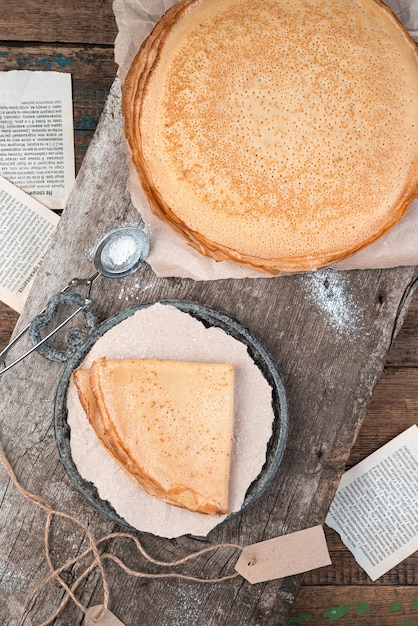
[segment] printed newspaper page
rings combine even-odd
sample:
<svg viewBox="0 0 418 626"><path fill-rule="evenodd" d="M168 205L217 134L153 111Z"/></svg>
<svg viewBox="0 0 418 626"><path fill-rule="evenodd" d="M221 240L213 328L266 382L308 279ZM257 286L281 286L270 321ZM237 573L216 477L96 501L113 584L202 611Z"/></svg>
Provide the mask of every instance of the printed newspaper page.
<svg viewBox="0 0 418 626"><path fill-rule="evenodd" d="M0 300L18 312L22 310L28 294L59 219L55 213L5 179L0 176Z"/></svg>
<svg viewBox="0 0 418 626"><path fill-rule="evenodd" d="M418 427L414 425L344 474L326 519L326 524L338 532L343 542L352 553L358 563L374 581L418 549Z"/></svg>
<svg viewBox="0 0 418 626"><path fill-rule="evenodd" d="M71 77L69 73L14 70L7 72L0 72L0 174L7 179L52 209L63 209L75 181L74 147Z"/></svg>

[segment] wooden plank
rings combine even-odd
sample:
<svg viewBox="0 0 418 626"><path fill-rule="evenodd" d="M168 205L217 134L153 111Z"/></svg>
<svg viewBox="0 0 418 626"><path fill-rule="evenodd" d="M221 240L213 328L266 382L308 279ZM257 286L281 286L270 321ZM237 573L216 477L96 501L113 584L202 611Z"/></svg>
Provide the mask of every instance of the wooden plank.
<svg viewBox="0 0 418 626"><path fill-rule="evenodd" d="M418 622L418 595L416 587L402 587L395 588L385 587L377 589L371 586L336 586L309 588L301 588L286 626L292 626L308 624L312 626L323 626L332 622L335 626L356 625L367 624L367 626L416 626ZM305 610L305 606L309 606L309 610Z"/></svg>
<svg viewBox="0 0 418 626"><path fill-rule="evenodd" d="M86 43L108 45L113 45L116 34L116 26L112 9L112 0L90 0L86 3L58 2L51 2L51 0L35 0L23 2L17 2L13 0L2 0L1 13L0 40L12 42L31 41L37 42Z"/></svg>
<svg viewBox="0 0 418 626"><path fill-rule="evenodd" d="M141 535L148 550L156 557L181 557L208 543L231 541L244 545L321 522L324 518L383 365L392 335L404 311L399 305L410 292L416 276L415 268L343 273L330 272L254 280L207 282L156 278L148 266L140 274L123 280L128 300L121 300L119 281L108 281L99 289L94 302L101 320L120 308L143 301L172 297L200 301L225 311L253 330L276 360L282 372L290 403L290 434L284 461L272 485L256 505L211 533L207 541L186 537L173 541ZM41 308L50 294L56 292L74 275L88 275L92 268L87 253L100 234L117 224L133 221L136 215L126 190L125 148L121 138L120 95L116 84L78 177L77 184L18 326ZM294 577L252 586L238 579L218 586L156 580L138 581L109 568L113 611L129 625L141 613L141 626L181 623L276 626L286 622L301 577ZM0 437L21 481L31 489L88 522L96 537L114 527L79 496L58 462L51 426L53 395L61 370L59 364L47 362L36 353L4 377L0 408ZM5 599L0 608L0 622L22 624L26 614L37 623L56 608L62 593L52 584L36 597L28 599L26 591L29 580L37 582L45 570L42 542L42 516L19 497L7 480L0 483L0 577ZM66 555L81 550L82 540L57 523L54 534L54 553ZM196 574L225 572L232 566L233 557L223 555L192 565L189 571ZM101 601L97 572L82 586L81 598L92 605ZM81 625L82 615L72 603L66 607L61 624ZM109 547L133 565L144 566L127 545Z"/></svg>
<svg viewBox="0 0 418 626"><path fill-rule="evenodd" d="M418 401L417 397L418 379L418 370L410 368L385 368L383 373L374 391L371 403L347 463L347 467L351 467L414 423L418 423ZM330 529L326 529L327 541L333 564L332 568L326 568L328 582L340 581L347 586L350 581L358 583L368 579L351 556L343 558L342 554L347 551L336 533ZM18 319L18 315L1 302L0 304L0 350L6 344ZM418 553L408 559L408 566L404 562L383 577L384 584L389 584L392 580L395 585L401 580L405 581L406 574L403 569L418 571ZM318 575L315 571L305 575L304 585L314 585L318 583ZM416 311L416 307L412 307L404 323L412 323L411 315ZM410 560L413 566L409 565Z"/></svg>
<svg viewBox="0 0 418 626"><path fill-rule="evenodd" d="M418 387L418 370L403 368L396 369L386 368L374 391L372 401L349 459L347 466L351 466L359 461L412 424L418 422L418 403L416 391ZM350 585L369 585L370 581L367 576L344 546L339 537L333 530L325 528L328 547L333 565L328 568L307 573L304 578L304 587L313 589L298 595L298 608L303 597L305 601L304 609L307 614L311 614L311 607L315 606L319 610L317 595L317 586L323 584L333 584L340 583L346 587L347 598L351 596ZM416 584L416 572L418 572L418 554L414 554L373 584L376 588L380 586ZM6 344L17 320L18 315L0 303L0 349ZM412 326L417 309L416 306L412 306L404 323ZM381 603L376 590L377 607L383 607L386 612L386 605ZM399 601L404 602L404 589L399 590ZM400 340L400 334L394 344ZM326 611L325 605L321 608Z"/></svg>
<svg viewBox="0 0 418 626"><path fill-rule="evenodd" d="M70 42L79 41L85 41L79 33L86 28L82 23L81 28L77 21L72 19L74 15L80 11L80 3L69 2L58 9L55 5L54 10L48 14L44 11L41 24L37 16L30 13L30 2L25 2L17 7L17 3L12 3L5 1L10 9L9 13L11 16L9 27L5 37L2 36L3 41L10 36L9 40L23 38L23 34L29 34L28 39L34 41L66 41ZM331 568L327 568L327 576L330 584L336 581L340 584L359 581L361 572L354 573L355 563L351 556L341 543L337 535L331 536L327 531L327 538L329 543L334 564ZM403 327L394 344L389 354L389 361L391 365L398 366L416 365L416 357L418 353L416 341L418 336L416 332L417 323L412 324L408 336L404 335L408 327L409 313ZM80 90L80 114L79 118L81 122L75 132L77 169L78 171L88 143L94 132L95 122L100 111L98 107L88 105L88 110L81 116L83 95ZM54 46L40 46L39 66L44 65L45 70L51 62L51 68L67 71L65 64L70 53L63 53L63 46L58 45ZM369 411L357 441L356 446L353 450L354 458L362 459L367 450L372 451L374 438L372 433L361 443L361 436L369 421ZM0 342L2 335L6 339L17 318L15 313L0 305ZM412 566L408 566L408 571L397 574L397 578L391 575L390 579L393 585L399 584L400 580L407 580L410 584L414 584L413 572L417 571L415 557L411 557L406 563L412 562ZM99 34L98 26L99 22L95 21L94 28L90 27L91 18L89 17L88 36L92 37L98 43L107 45L113 43L113 36ZM6 597L6 601L10 610L10 626L15 616L14 607L19 601L20 595L25 595L25 590L22 584L20 591ZM315 605L317 594L321 593L315 586L309 587L304 587L309 590L311 595L307 596L306 602L302 608L307 608L308 615L311 607L317 606L319 612L321 608L319 600ZM24 51L17 52L21 46L20 43L18 48L10 47L11 52L16 52L15 59L24 60L27 51L33 52L32 60L33 62L32 69L36 69L37 46L25 47ZM342 589L341 604L346 605L353 598L361 597L356 587L348 585ZM396 432L396 413L392 411L388 418L389 430L384 429L383 437L378 436L378 441L385 441L386 436L390 438L392 432ZM67 12L69 17L63 19L63 21L52 28L50 19L55 20L58 11ZM101 72L93 72L94 62L93 57L89 69L92 74L91 82L96 81L101 84L102 78ZM2 578L2 584L10 583L10 578L17 574L14 568L10 568ZM395 390L391 384L392 392L396 391L402 400L403 378L399 376L396 380L398 386ZM323 595L323 612L333 606L332 599L337 591L333 588L330 604ZM75 70L75 62L70 67L75 81L79 72L84 72L83 64L79 63L79 69ZM97 47L98 55L105 52L111 59L112 53L111 49ZM93 0L88 7L97 16L97 3ZM376 624L390 624L384 621L387 614L382 612L380 621L375 621ZM411 398L412 387L406 383L406 390L407 398ZM89 97L85 102L91 103L94 99L92 95L93 91L88 89ZM307 575L305 583L315 583L316 579ZM72 618L66 617L60 623L73 624ZM30 546L30 560L37 560L33 552L34 548ZM381 385L385 385L385 379L377 385L373 400ZM45 3L37 1L35 8L36 12ZM358 616L354 613L351 617L351 623L355 623ZM16 507L21 506L21 501L16 496L15 503ZM86 130L85 126L93 120L92 128ZM330 619L328 615L322 618L327 624ZM114 75L109 73L110 77L108 82L109 86ZM399 592L403 599L403 589L399 587ZM133 614L135 614L134 602L131 602ZM417 301L416 297L412 303L411 310ZM135 297L132 296L130 302L135 303ZM0 64L5 58L0 55ZM98 63L96 67L102 67L104 64ZM107 1L107 9L112 4ZM403 568L403 563L395 569ZM32 436L36 440L36 432ZM361 447L356 451L358 443ZM83 125L83 118L87 124ZM61 59L58 54L63 54ZM15 12L11 15L11 9ZM371 423L371 431L374 423ZM0 435L2 427L0 423ZM43 527L39 527L41 533ZM4 20L2 14L2 25ZM20 12L19 21L17 18ZM0 484L2 476L0 474ZM189 592L185 588L185 593ZM379 606L383 603L379 602Z"/></svg>
<svg viewBox="0 0 418 626"><path fill-rule="evenodd" d="M4 303L0 302L0 351L5 347L9 340L15 325L16 325L18 318L18 314L7 306Z"/></svg>
<svg viewBox="0 0 418 626"><path fill-rule="evenodd" d="M339 623L351 623L359 618L358 609L366 603L370 608L363 616L367 624L418 624L416 597L409 603L410 593L415 593L416 575L418 568L418 554L413 554L373 584L333 530L325 528L327 542L333 566L306 573L288 624L311 623L323 624L325 617L329 620L335 606L334 618ZM347 468L353 466L414 423L418 423L418 370L410 365L417 365L418 345L418 295L415 291L402 327L389 351L387 365L374 391L371 403L347 463ZM399 611L388 612L393 596ZM364 600L372 593L372 602ZM386 600L388 593L391 600ZM324 589L323 585L331 585ZM346 608L341 612L341 606Z"/></svg>
<svg viewBox="0 0 418 626"><path fill-rule="evenodd" d="M389 586L398 587L396 586L416 585L418 581L417 571L418 563L418 553L414 554L400 563L385 574L376 581L372 582L365 572L356 562L353 556L345 547L337 533L325 525L325 533L332 564L331 566L313 570L305 574L303 586L315 588L324 585L358 585L371 586L377 589Z"/></svg>
<svg viewBox="0 0 418 626"><path fill-rule="evenodd" d="M370 406L355 445L352 450L348 464L350 466L356 464L366 456L389 441L410 426L418 423L418 368L399 368L387 367L384 371L378 385L376 386Z"/></svg>
<svg viewBox="0 0 418 626"><path fill-rule="evenodd" d="M410 306L405 320L401 330L389 352L387 362L388 366L397 367L418 367L418 298L415 294Z"/></svg>

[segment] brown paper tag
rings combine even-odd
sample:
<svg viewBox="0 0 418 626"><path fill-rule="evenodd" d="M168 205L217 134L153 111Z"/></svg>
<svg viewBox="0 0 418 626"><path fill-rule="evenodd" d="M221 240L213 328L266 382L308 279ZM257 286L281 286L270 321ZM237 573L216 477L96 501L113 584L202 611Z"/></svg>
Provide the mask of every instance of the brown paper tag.
<svg viewBox="0 0 418 626"><path fill-rule="evenodd" d="M332 564L330 558L322 526L318 525L310 528L247 546L245 552L242 552L234 569L249 582L252 584L285 577Z"/></svg>
<svg viewBox="0 0 418 626"><path fill-rule="evenodd" d="M85 615L83 626L125 626L117 617L113 615L110 610L106 610L106 611L103 617L100 621L95 621L100 612L102 608L102 605L98 605L93 607L88 608Z"/></svg>

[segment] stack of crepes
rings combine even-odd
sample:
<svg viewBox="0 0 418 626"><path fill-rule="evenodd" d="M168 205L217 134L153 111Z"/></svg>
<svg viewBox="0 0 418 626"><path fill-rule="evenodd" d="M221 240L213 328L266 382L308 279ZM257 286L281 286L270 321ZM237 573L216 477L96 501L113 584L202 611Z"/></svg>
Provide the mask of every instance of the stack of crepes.
<svg viewBox="0 0 418 626"><path fill-rule="evenodd" d="M404 215L412 199L418 194L418 47L389 9L378 0L257 0L181 0L164 15L135 57L122 89L125 130L135 168L153 210L200 252L217 260L227 260L272 274L315 269L346 258L381 237Z"/></svg>
<svg viewBox="0 0 418 626"><path fill-rule="evenodd" d="M93 363L90 369L78 369L72 374L82 406L101 443L125 471L149 494L167 502L193 511L214 515L227 513L233 421L234 391L234 365L219 363L205 363L149 359L112 359L100 358Z"/></svg>

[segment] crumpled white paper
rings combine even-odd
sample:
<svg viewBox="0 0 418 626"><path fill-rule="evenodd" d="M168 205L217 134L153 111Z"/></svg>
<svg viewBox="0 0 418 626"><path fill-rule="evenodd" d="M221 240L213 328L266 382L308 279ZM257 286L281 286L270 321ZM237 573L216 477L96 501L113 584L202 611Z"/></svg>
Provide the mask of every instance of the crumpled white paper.
<svg viewBox="0 0 418 626"><path fill-rule="evenodd" d="M136 172L130 162L129 188L133 204L138 210L144 222L151 241L151 250L147 261L158 276L174 276L190 278L197 280L209 280L229 278L262 277L266 278L271 275L225 261L217 262L200 254L192 248L169 226L157 218L152 212L140 185ZM418 198L412 202L408 211L404 218L379 240L347 259L332 266L336 269L375 269L414 265L418 265ZM119 74L122 84L131 62L143 41L163 14L176 2L172 0L114 0L113 7L118 28L118 33L115 43L115 59L119 67ZM386 4L391 8L410 33L413 38L418 39L418 0L387 0Z"/></svg>

